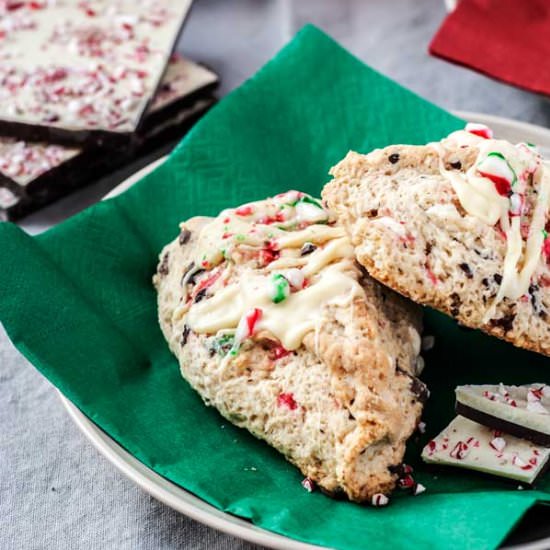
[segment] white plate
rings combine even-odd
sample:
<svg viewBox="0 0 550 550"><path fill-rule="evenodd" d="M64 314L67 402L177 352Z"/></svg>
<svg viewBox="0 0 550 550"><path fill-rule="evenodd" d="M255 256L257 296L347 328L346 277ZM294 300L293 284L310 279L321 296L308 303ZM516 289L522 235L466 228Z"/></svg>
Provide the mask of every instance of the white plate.
<svg viewBox="0 0 550 550"><path fill-rule="evenodd" d="M221 511L208 504L182 488L157 474L136 459L99 428L66 398L60 394L60 398L74 422L95 447L102 454L119 470L152 496L174 509L206 525L259 545L286 550L296 550L317 549L321 547L302 543L276 534L258 527L247 521ZM491 127L497 136L515 142L524 141L537 144L543 155L550 159L550 130L544 128L499 117L466 112L456 112L457 115L467 120L484 123ZM123 192L163 162L166 156L147 166L123 182L109 193L105 198L110 198ZM550 539L547 539L521 546L522 550L542 550L550 548Z"/></svg>

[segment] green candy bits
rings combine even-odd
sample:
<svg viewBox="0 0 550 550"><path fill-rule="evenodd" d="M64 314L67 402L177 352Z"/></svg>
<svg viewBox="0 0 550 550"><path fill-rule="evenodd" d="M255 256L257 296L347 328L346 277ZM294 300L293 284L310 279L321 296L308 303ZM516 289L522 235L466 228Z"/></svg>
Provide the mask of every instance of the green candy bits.
<svg viewBox="0 0 550 550"><path fill-rule="evenodd" d="M273 302L277 304L285 300L289 296L290 292L290 286L288 281L283 275L279 274L274 274L271 280L270 295Z"/></svg>

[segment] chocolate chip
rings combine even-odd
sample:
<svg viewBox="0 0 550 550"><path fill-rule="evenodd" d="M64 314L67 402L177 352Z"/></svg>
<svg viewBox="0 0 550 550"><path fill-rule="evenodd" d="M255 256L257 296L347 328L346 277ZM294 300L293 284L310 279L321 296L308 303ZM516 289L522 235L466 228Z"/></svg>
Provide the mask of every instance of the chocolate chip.
<svg viewBox="0 0 550 550"><path fill-rule="evenodd" d="M185 282L187 276L195 266L195 264L193 261L189 263L183 274L180 282L181 286L183 286Z"/></svg>
<svg viewBox="0 0 550 550"><path fill-rule="evenodd" d="M482 285L486 287L487 289L489 286L489 282L487 278L483 278L481 281Z"/></svg>
<svg viewBox="0 0 550 550"><path fill-rule="evenodd" d="M465 263L460 263L459 266L464 272L467 278L471 279L473 278L473 274L469 264Z"/></svg>
<svg viewBox="0 0 550 550"><path fill-rule="evenodd" d="M162 260L159 265L157 270L160 275L164 276L168 275L169 271L168 262L169 264L169 254L170 253L166 252L163 257Z"/></svg>
<svg viewBox="0 0 550 550"><path fill-rule="evenodd" d="M452 316L458 316L460 311L460 307L462 303L460 296L456 293L452 293L450 297L451 298L450 311Z"/></svg>
<svg viewBox="0 0 550 550"><path fill-rule="evenodd" d="M348 419L351 420L355 420L355 419L354 415L350 412L348 410Z"/></svg>
<svg viewBox="0 0 550 550"><path fill-rule="evenodd" d="M515 313L511 313L506 315L499 319L491 319L490 324L493 327L499 327L503 329L505 334L513 329L513 325L516 315Z"/></svg>
<svg viewBox="0 0 550 550"><path fill-rule="evenodd" d="M425 246L425 255L427 256L431 253L433 245L429 242L427 242Z"/></svg>
<svg viewBox="0 0 550 550"><path fill-rule="evenodd" d="M425 403L429 397L430 393L426 385L420 379L401 368L397 366L395 371L399 374L404 375L410 378L410 388L411 392L415 395L416 399L422 403Z"/></svg>
<svg viewBox="0 0 550 550"><path fill-rule="evenodd" d="M317 247L313 243L309 242L307 242L302 246L301 251L301 256L305 256L310 254L315 251Z"/></svg>
<svg viewBox="0 0 550 550"><path fill-rule="evenodd" d="M426 385L421 380L416 377L411 377L411 383L410 387L411 391L421 403L425 403L428 400L430 393Z"/></svg>
<svg viewBox="0 0 550 550"><path fill-rule="evenodd" d="M370 210L366 212L367 217L370 218L376 218L378 215L378 209L370 209Z"/></svg>
<svg viewBox="0 0 550 550"><path fill-rule="evenodd" d="M539 289L538 285L532 283L529 287L528 291L530 295L531 299L531 303L534 310L538 312L537 295Z"/></svg>
<svg viewBox="0 0 550 550"><path fill-rule="evenodd" d="M387 466L389 467L388 468L389 472L398 476L398 478L402 478L406 475L409 474L410 467L409 467L403 463L399 463L401 464Z"/></svg>
<svg viewBox="0 0 550 550"><path fill-rule="evenodd" d="M199 302L206 297L207 289L208 288L203 288L203 289L199 291L196 295L194 299L194 303L198 303Z"/></svg>
<svg viewBox="0 0 550 550"><path fill-rule="evenodd" d="M390 163L394 164L398 162L400 158L400 156L398 153L394 153L390 155L389 155L388 159Z"/></svg>
<svg viewBox="0 0 550 550"><path fill-rule="evenodd" d="M502 277L499 273L493 275L494 282L495 281L499 286L502 282Z"/></svg>
<svg viewBox="0 0 550 550"><path fill-rule="evenodd" d="M189 284L194 285L197 277L201 274L205 272L205 269L201 268L195 268L195 263L191 262L187 267L182 276L180 284L182 286L185 284Z"/></svg>
<svg viewBox="0 0 550 550"><path fill-rule="evenodd" d="M184 327L181 338L180 343L181 347L183 347L186 345L190 332L190 328L186 325L184 325Z"/></svg>
<svg viewBox="0 0 550 550"><path fill-rule="evenodd" d="M462 167L462 165L460 161L450 162L450 166L454 169L460 170Z"/></svg>
<svg viewBox="0 0 550 550"><path fill-rule="evenodd" d="M182 246L186 244L189 240L191 236L191 232L187 229L183 228L179 236L178 240L180 245Z"/></svg>

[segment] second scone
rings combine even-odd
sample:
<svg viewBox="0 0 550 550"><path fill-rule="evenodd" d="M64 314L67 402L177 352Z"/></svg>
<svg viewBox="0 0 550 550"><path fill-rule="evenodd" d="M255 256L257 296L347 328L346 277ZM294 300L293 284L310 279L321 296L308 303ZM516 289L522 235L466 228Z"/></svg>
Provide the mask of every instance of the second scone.
<svg viewBox="0 0 550 550"><path fill-rule="evenodd" d="M423 146L395 145L363 155L351 152L330 171L335 178L325 186L322 195L350 236L358 260L372 276L391 288L421 304L432 306L452 316L465 326L476 328L525 348L550 356L550 240L547 235L550 197L550 169L531 145L524 143L513 145L506 141L493 139L489 129L475 126L469 131L457 131L441 141Z"/></svg>

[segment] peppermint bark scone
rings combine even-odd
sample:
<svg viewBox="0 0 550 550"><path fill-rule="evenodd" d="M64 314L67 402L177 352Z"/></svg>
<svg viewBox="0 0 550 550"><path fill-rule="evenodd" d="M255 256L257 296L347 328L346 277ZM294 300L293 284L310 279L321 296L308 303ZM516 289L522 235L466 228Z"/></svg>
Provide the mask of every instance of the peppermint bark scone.
<svg viewBox="0 0 550 550"><path fill-rule="evenodd" d="M550 192L550 169L532 146L493 139L489 129L475 125L451 134L440 142L421 146L395 145L363 155L352 152L330 171L334 178L323 190L323 198L349 233L358 260L374 278L419 303L434 307L454 317L463 325L480 329L514 344L550 356L550 241L548 235Z"/></svg>
<svg viewBox="0 0 550 550"><path fill-rule="evenodd" d="M417 376L420 321L419 309L369 278L356 263L348 237L316 200L294 190L274 198L223 211L217 218L194 218L182 224L179 237L163 249L154 283L158 293L160 324L166 340L179 361L182 374L208 405L215 406L227 419L269 443L330 494L343 494L356 501L370 500L393 489L408 438L418 424L427 389Z"/></svg>

